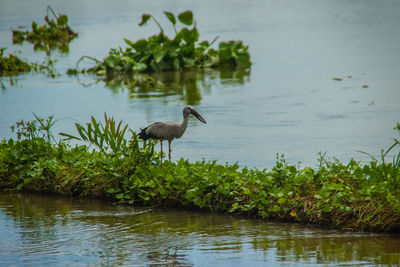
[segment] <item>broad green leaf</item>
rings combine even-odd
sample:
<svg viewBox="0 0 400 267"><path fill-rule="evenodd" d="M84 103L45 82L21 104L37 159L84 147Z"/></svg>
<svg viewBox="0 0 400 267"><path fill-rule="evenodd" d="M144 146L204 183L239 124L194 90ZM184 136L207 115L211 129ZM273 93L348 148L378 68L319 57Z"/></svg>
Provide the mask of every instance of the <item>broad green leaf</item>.
<svg viewBox="0 0 400 267"><path fill-rule="evenodd" d="M196 28L195 28L191 30L187 29L188 28L184 28L177 34L177 38L184 40L187 44L193 44L198 41L199 35L199 34Z"/></svg>
<svg viewBox="0 0 400 267"><path fill-rule="evenodd" d="M229 45L227 42L220 42L218 46L219 49L223 49L230 46Z"/></svg>
<svg viewBox="0 0 400 267"><path fill-rule="evenodd" d="M147 49L148 41L144 39L141 39L137 41L130 46L136 50L136 52L142 52L146 50Z"/></svg>
<svg viewBox="0 0 400 267"><path fill-rule="evenodd" d="M179 14L178 17L179 21L184 24L189 26L193 24L193 15L192 11L188 10L190 11L186 11Z"/></svg>
<svg viewBox="0 0 400 267"><path fill-rule="evenodd" d="M109 56L104 59L104 63L108 66L112 68L115 68L118 64L120 61L120 56L118 55L111 55Z"/></svg>
<svg viewBox="0 0 400 267"><path fill-rule="evenodd" d="M185 66L191 67L192 66L195 64L195 60L191 58L184 57L183 59L185 64Z"/></svg>
<svg viewBox="0 0 400 267"><path fill-rule="evenodd" d="M154 71L158 72L162 70L162 68L160 64L159 64L153 59L152 61L151 59L150 65L153 70Z"/></svg>
<svg viewBox="0 0 400 267"><path fill-rule="evenodd" d="M244 187L243 189L243 193L247 195L250 195L251 192L250 191L248 188Z"/></svg>
<svg viewBox="0 0 400 267"><path fill-rule="evenodd" d="M203 41L199 43L199 46L206 48L210 46L210 45L208 41Z"/></svg>
<svg viewBox="0 0 400 267"><path fill-rule="evenodd" d="M147 14L143 14L142 17L142 19L140 23L139 22L139 26L142 26L147 23L147 22L151 17L151 15Z"/></svg>
<svg viewBox="0 0 400 267"><path fill-rule="evenodd" d="M323 188L319 190L317 195L315 196L320 199L320 198L324 198L328 197L331 193L330 191Z"/></svg>
<svg viewBox="0 0 400 267"><path fill-rule="evenodd" d="M96 74L100 76L102 76L106 75L106 70L105 69L101 69L97 71Z"/></svg>
<svg viewBox="0 0 400 267"><path fill-rule="evenodd" d="M189 38L186 36L188 36L190 31L186 28L184 28L179 31L174 39L177 43L180 43L182 39L183 40L186 42L188 42L184 39Z"/></svg>
<svg viewBox="0 0 400 267"><path fill-rule="evenodd" d="M276 205L274 205L272 209L274 212L279 212L281 210L280 206Z"/></svg>
<svg viewBox="0 0 400 267"><path fill-rule="evenodd" d="M280 198L277 202L278 204L282 204L286 202L287 200L284 198Z"/></svg>
<svg viewBox="0 0 400 267"><path fill-rule="evenodd" d="M221 59L225 61L229 60L232 56L232 52L231 48L227 47L227 48L220 49L219 51L219 55Z"/></svg>
<svg viewBox="0 0 400 267"><path fill-rule="evenodd" d="M57 23L62 26L66 26L68 23L68 16L66 15L60 15L57 19Z"/></svg>
<svg viewBox="0 0 400 267"><path fill-rule="evenodd" d="M132 67L133 71L138 72L142 72L146 70L147 69L147 65L144 63L136 63L133 67L133 69Z"/></svg>
<svg viewBox="0 0 400 267"><path fill-rule="evenodd" d="M180 69L180 63L178 58L174 58L173 61L172 60L174 70L177 71Z"/></svg>
<svg viewBox="0 0 400 267"><path fill-rule="evenodd" d="M237 53L233 50L232 49L231 54L232 58L237 59L238 57Z"/></svg>
<svg viewBox="0 0 400 267"><path fill-rule="evenodd" d="M134 58L133 60L131 57L127 56L122 56L121 60L123 61L124 65L131 65L135 64Z"/></svg>
<svg viewBox="0 0 400 267"><path fill-rule="evenodd" d="M245 66L251 65L250 58L249 54L247 53L243 53L239 54L239 55L237 59L237 63L240 65Z"/></svg>
<svg viewBox="0 0 400 267"><path fill-rule="evenodd" d="M155 50L153 55L156 62L159 63L163 58L165 54L164 50L160 49L157 49Z"/></svg>
<svg viewBox="0 0 400 267"><path fill-rule="evenodd" d="M124 198L124 194L122 193L120 193L115 196L117 199L123 199Z"/></svg>
<svg viewBox="0 0 400 267"><path fill-rule="evenodd" d="M328 189L333 190L340 190L344 187L343 186L342 184L335 183L331 183L333 184L326 185Z"/></svg>
<svg viewBox="0 0 400 267"><path fill-rule="evenodd" d="M164 12L164 13L170 22L174 25L176 24L176 19L173 13L165 11Z"/></svg>

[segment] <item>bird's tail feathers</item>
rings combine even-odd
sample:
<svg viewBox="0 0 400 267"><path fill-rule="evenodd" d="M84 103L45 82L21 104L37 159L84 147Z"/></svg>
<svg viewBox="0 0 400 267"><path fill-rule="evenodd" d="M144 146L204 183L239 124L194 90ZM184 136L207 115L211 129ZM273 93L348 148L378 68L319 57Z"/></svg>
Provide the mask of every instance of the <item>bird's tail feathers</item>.
<svg viewBox="0 0 400 267"><path fill-rule="evenodd" d="M150 138L156 139L158 138L154 135L150 133L147 133L147 129L149 127L147 127L143 129L142 129L138 135L139 138L143 140L152 139Z"/></svg>
<svg viewBox="0 0 400 267"><path fill-rule="evenodd" d="M145 140L149 139L150 138L146 133L146 131L147 127L143 129L142 129L138 135L139 138Z"/></svg>

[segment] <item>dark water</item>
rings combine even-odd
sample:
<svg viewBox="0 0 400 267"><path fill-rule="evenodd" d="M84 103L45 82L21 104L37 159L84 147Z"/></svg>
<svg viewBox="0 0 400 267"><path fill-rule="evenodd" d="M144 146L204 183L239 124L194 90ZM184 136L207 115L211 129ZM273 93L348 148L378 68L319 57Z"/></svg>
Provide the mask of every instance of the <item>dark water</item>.
<svg viewBox="0 0 400 267"><path fill-rule="evenodd" d="M0 265L53 266L143 266L160 264L182 266L245 266L306 265L322 264L327 265L355 265L400 264L400 237L376 234L357 233L320 229L294 224L273 223L255 219L232 217L223 215L152 208L140 208L115 205L98 201L69 199L60 197L0 192Z"/></svg>

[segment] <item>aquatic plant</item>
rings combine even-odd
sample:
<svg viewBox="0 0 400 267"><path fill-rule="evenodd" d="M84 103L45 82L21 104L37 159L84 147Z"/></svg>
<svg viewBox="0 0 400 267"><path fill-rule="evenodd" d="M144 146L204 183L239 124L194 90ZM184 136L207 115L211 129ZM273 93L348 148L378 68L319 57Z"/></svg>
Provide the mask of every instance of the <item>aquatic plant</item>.
<svg viewBox="0 0 400 267"><path fill-rule="evenodd" d="M45 119L40 117L33 113L35 119L31 121L26 121L22 120L22 119L10 127L12 132L16 132L18 141L25 139L32 140L36 138L40 138L44 139L48 142L52 142L57 143L53 133L51 129L58 120L54 120L54 115L49 116Z"/></svg>
<svg viewBox="0 0 400 267"><path fill-rule="evenodd" d="M270 169L241 168L236 164L218 164L214 161L204 161L191 162L181 159L176 162L164 162L163 169L159 168L158 156L154 151L154 143L142 143L137 137L135 133L121 123L114 123L115 131L110 130L113 119L105 116L107 127L93 119L85 126L77 126L80 137L75 138L91 141L102 149L90 149L85 145L72 146L62 142L52 145L48 140L30 132L29 128L22 128L27 138L3 140L0 144L0 187L11 189L113 199L118 202L139 205L156 205L194 208L210 211L261 217L266 219L307 223L338 228L373 231L400 232L400 172L399 159L400 151L395 155L392 162L387 162L388 150L393 152L400 147L398 140L388 149L383 151L381 162L373 158L366 166L354 160L345 165L337 160L327 161L321 154L319 168L301 167L287 164L282 156L278 157L274 166ZM105 149L110 146L105 139L102 147L98 138L105 135L106 130L112 132L114 141L126 131L132 134L129 141L121 141L119 149ZM399 124L396 129L400 132Z"/></svg>
<svg viewBox="0 0 400 267"><path fill-rule="evenodd" d="M35 50L46 51L46 57L42 63L32 63L26 62L11 54L7 57L4 56L5 47L0 49L0 76L5 75L15 75L21 72L28 72L32 70L37 71L46 71L49 76L54 78L58 74L54 66L55 60L50 58L52 50L57 49L63 52L69 52L69 44L71 40L77 37L77 33L73 32L68 24L68 16L64 14L56 14L52 8L48 5L47 10L47 14L44 19L46 24L38 26L36 22L32 22L32 31L12 30L13 36L13 44L22 44L25 40L33 44ZM53 15L54 19L49 19L49 11Z"/></svg>
<svg viewBox="0 0 400 267"><path fill-rule="evenodd" d="M14 44L22 44L25 40L33 44L35 50L39 50L46 51L49 49L58 49L63 52L69 52L69 44L72 40L78 36L78 34L72 30L68 23L68 16L64 14L59 14L57 15L51 7L52 6L47 6L47 14L44 18L46 24L38 26L37 22L32 22L31 29L32 27L32 31L28 31L12 30ZM49 16L49 10L54 17L52 20Z"/></svg>
<svg viewBox="0 0 400 267"><path fill-rule="evenodd" d="M27 62L22 60L18 57L12 54L9 54L8 57L4 55L4 50L5 52L6 48L0 48L0 76L4 76L5 75L9 76L18 74L20 72L30 72L35 66Z"/></svg>
<svg viewBox="0 0 400 267"><path fill-rule="evenodd" d="M242 41L231 41L219 43L217 51L211 47L218 37L216 37L212 42L206 41L199 42L199 35L193 15L192 11L186 11L178 14L176 19L174 14L170 12L164 11L165 15L171 23L174 29L175 35L173 38L169 38L165 33L159 22L151 14L143 14L139 26L143 26L151 19L157 24L161 32L146 39L141 39L134 42L124 38L124 40L129 47L124 50L121 48L115 49L111 49L108 56L101 61L91 57L83 56L77 63L77 68L68 70L67 74L76 74L80 72L84 72L93 73L102 76L129 75L133 73L147 72L178 71L185 69L199 67L199 68L214 67L248 68L251 64L247 46L244 45ZM85 59L89 59L95 62L95 66L85 70L79 70L79 63ZM176 26L178 22L185 25L178 31Z"/></svg>
<svg viewBox="0 0 400 267"><path fill-rule="evenodd" d="M75 123L75 125L80 137L65 133L60 133L61 136L66 137L66 140L74 139L82 141L86 141L97 146L101 151L105 151L110 148L114 153L121 151L122 147L126 147L126 140L124 137L128 127L128 125L122 127L122 119L117 126L113 117L107 117L106 112L104 115L105 121L105 125L97 121L92 115L90 123L86 123L86 128L79 123Z"/></svg>
<svg viewBox="0 0 400 267"><path fill-rule="evenodd" d="M0 76L12 76L17 75L22 72L26 72L37 71L46 72L50 77L54 78L57 74L56 69L55 71L54 65L55 61L50 59L50 55L47 56L44 62L40 63L33 63L25 61L14 55L10 53L7 58L4 54L5 48L0 48ZM12 83L11 81L10 79L10 83ZM2 83L2 87L4 87Z"/></svg>

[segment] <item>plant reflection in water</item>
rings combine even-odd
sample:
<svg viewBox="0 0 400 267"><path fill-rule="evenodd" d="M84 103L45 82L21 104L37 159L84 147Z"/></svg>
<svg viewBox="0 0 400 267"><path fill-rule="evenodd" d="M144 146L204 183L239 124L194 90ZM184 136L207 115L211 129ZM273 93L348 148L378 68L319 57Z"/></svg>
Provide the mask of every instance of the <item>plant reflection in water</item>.
<svg viewBox="0 0 400 267"><path fill-rule="evenodd" d="M161 72L150 74L137 73L130 76L115 76L112 78L97 77L94 81L88 83L80 81L78 74L77 78L79 83L84 86L90 86L100 82L104 82L106 88L111 89L115 94L125 90L129 90L129 96L131 99L136 98L161 98L175 95L179 95L183 104L188 105L198 105L202 99L202 94L206 94L211 91L212 84L215 84L243 85L249 82L250 69L242 69L220 68L218 69L203 69L178 72Z"/></svg>

